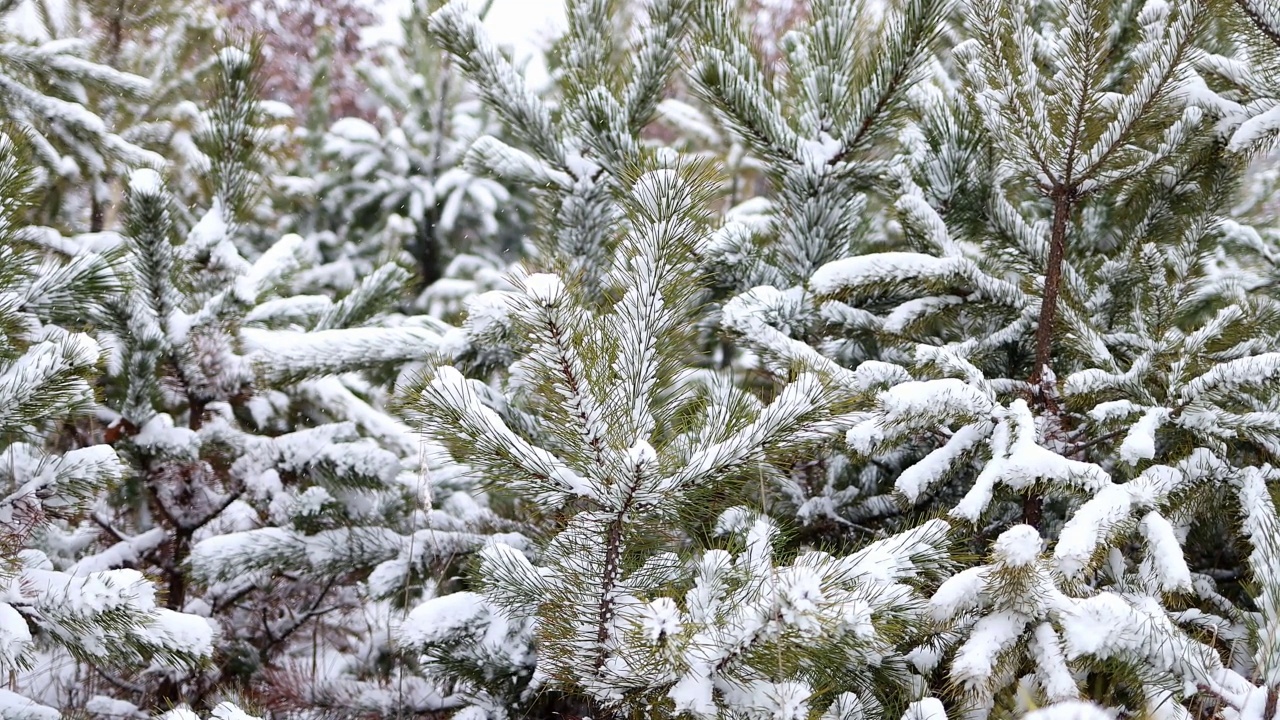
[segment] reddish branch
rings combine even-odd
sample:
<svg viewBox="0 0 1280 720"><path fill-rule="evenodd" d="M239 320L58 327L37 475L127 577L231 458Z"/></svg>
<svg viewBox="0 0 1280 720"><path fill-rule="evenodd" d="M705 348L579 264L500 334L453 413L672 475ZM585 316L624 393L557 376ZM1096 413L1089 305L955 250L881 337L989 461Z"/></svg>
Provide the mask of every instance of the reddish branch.
<svg viewBox="0 0 1280 720"><path fill-rule="evenodd" d="M1078 193L1074 187L1059 184L1049 193L1053 203L1053 215L1043 291L1035 338L1035 354L1034 365L1029 382L1033 396L1039 406L1056 418L1060 416L1060 409L1057 405L1055 388L1051 387L1052 377L1051 369L1054 329L1057 316L1067 238L1073 205ZM1042 517L1043 501L1039 494L1029 490L1023 500L1023 523L1038 528Z"/></svg>
<svg viewBox="0 0 1280 720"><path fill-rule="evenodd" d="M1070 188L1058 187L1053 191L1051 196L1054 204L1050 244L1046 267L1043 294L1035 339L1035 364L1030 380L1033 386L1038 387L1044 382L1044 370L1051 364L1053 333L1061 284L1066 239L1074 192Z"/></svg>
<svg viewBox="0 0 1280 720"><path fill-rule="evenodd" d="M1280 29L1268 23L1256 9L1250 1L1246 0L1235 0L1236 5L1242 10L1257 29L1280 49Z"/></svg>

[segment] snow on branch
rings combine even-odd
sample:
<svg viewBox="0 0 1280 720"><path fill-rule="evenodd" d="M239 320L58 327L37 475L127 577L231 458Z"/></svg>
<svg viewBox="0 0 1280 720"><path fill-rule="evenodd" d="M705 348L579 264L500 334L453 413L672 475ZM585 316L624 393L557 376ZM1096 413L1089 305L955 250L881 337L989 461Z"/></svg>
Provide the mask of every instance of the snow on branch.
<svg viewBox="0 0 1280 720"><path fill-rule="evenodd" d="M286 383L361 370L419 361L437 352L440 346L441 336L434 331L412 327L356 327L305 332L286 330L269 330L245 327L242 332L248 352L247 357L269 382Z"/></svg>
<svg viewBox="0 0 1280 720"><path fill-rule="evenodd" d="M453 446L464 440L469 446L458 459L473 465L481 463L502 474L511 469L517 473L515 482L529 485L543 502L555 503L572 495L590 496L594 494L588 481L547 451L532 445L512 432L497 414L483 404L466 379L455 368L445 366L437 369L420 394L417 406L430 417L429 431L444 445Z"/></svg>

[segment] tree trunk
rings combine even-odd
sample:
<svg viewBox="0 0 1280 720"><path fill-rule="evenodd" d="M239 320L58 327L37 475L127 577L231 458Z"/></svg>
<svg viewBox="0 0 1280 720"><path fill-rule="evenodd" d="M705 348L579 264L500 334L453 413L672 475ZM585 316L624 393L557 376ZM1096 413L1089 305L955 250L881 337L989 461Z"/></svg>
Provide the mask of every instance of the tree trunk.
<svg viewBox="0 0 1280 720"><path fill-rule="evenodd" d="M1034 365L1029 381L1034 403L1044 412L1057 416L1059 412L1052 388L1045 386L1053 381L1054 375L1051 366L1054 334L1061 284L1066 242L1075 191L1073 187L1059 186L1052 190L1053 212L1049 250L1046 262L1043 294L1035 338L1035 354ZM1033 490L1028 490L1023 499L1022 522L1038 529L1042 518L1043 510L1043 499Z"/></svg>
<svg viewBox="0 0 1280 720"><path fill-rule="evenodd" d="M419 268L419 291L424 290L443 276L443 260L440 245L436 237L437 218L438 210L432 207L426 214L418 228L414 239L413 255Z"/></svg>

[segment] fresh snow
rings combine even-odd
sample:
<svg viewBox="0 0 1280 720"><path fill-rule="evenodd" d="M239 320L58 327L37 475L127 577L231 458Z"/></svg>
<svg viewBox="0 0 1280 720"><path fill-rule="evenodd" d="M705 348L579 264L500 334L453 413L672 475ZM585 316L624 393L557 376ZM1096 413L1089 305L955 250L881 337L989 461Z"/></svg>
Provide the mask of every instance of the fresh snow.
<svg viewBox="0 0 1280 720"><path fill-rule="evenodd" d="M947 278L956 275L964 266L962 260L955 258L940 258L923 254L900 252L889 252L847 258L829 263L821 267L810 279L810 286L817 293L824 295L835 295L845 290L871 285L915 279Z"/></svg>
<svg viewBox="0 0 1280 720"><path fill-rule="evenodd" d="M426 646L446 640L458 633L474 633L484 628L492 619L493 613L481 595L470 592L457 592L430 600L416 607L408 616L399 630L402 634L400 642L407 646Z"/></svg>
<svg viewBox="0 0 1280 720"><path fill-rule="evenodd" d="M1280 103L1273 107L1248 119L1239 126L1232 135L1229 142L1229 147L1234 151L1244 150L1260 142L1267 136L1280 134Z"/></svg>
<svg viewBox="0 0 1280 720"><path fill-rule="evenodd" d="M1092 703L1081 701L1066 701L1039 708L1024 716L1024 720L1114 720L1114 716L1102 708Z"/></svg>
<svg viewBox="0 0 1280 720"><path fill-rule="evenodd" d="M945 420L956 418L980 418L991 412L992 404L989 398L980 390L960 380L954 379L905 382L894 386L880 395L878 399L887 423L903 422L920 417L936 417Z"/></svg>
<svg viewBox="0 0 1280 720"><path fill-rule="evenodd" d="M1007 567L1025 567L1033 564L1038 560L1042 547L1042 540L1038 531L1033 527L1026 525L1017 525L1001 534L993 546L993 554L1000 563Z"/></svg>
<svg viewBox="0 0 1280 720"><path fill-rule="evenodd" d="M221 22L208 6L180 6L149 39L127 30L110 66L82 28L106 26L91 3L19 0L0 17L0 126L21 127L25 147L0 134L0 188L29 184L33 197L0 196L0 650L0 718L149 717L166 700L164 720L256 720L222 699L239 683L289 713L491 720L596 707L607 714L791 720L898 720L949 719L1182 720L1207 707L1226 720L1265 720L1280 688L1280 408L1275 289L1280 253L1272 146L1280 131L1275 64L1205 3L1144 0L1102 19L1082 0L1040 14L1035 0L973 2L981 33L927 3L761 1L751 22L701 22L686 4L496 0L481 20L482 0L355 0L386 20L334 57L333 79L367 84L359 98L275 96L221 103L192 91L210 73L248 70L249 52L236 46L188 59L183 48ZM1280 10L1267 0L1234 3L1264 35L1280 33ZM268 65L308 80L322 67L267 44ZM253 164L220 155L223 138L255 151ZM354 101L355 117L324 118L328 100ZM548 67L548 14L563 37ZM1210 53L1195 31L1218 27Z"/></svg>
<svg viewBox="0 0 1280 720"><path fill-rule="evenodd" d="M987 435L982 425L976 423L960 427L948 440L945 444L931 452L921 460L900 473L895 482L895 487L911 503L917 502L923 494L939 482L945 475L953 470L955 462L961 457L972 450Z"/></svg>
<svg viewBox="0 0 1280 720"><path fill-rule="evenodd" d="M129 189L132 191L141 195L149 195L153 196L158 195L162 192L163 186L160 175L155 170L143 168L132 172L129 177Z"/></svg>
<svg viewBox="0 0 1280 720"><path fill-rule="evenodd" d="M1138 422L1134 424L1122 443L1119 452L1122 460L1132 465L1136 464L1142 460L1154 458L1156 451L1155 434L1161 423L1165 421L1169 412L1163 408L1153 408L1144 413Z"/></svg>

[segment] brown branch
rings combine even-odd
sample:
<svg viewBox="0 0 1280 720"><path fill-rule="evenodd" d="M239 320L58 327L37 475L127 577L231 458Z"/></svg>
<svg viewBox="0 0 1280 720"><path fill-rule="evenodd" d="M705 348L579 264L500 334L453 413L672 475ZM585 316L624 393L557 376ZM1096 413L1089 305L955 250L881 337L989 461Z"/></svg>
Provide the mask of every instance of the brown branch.
<svg viewBox="0 0 1280 720"><path fill-rule="evenodd" d="M1042 384L1045 370L1052 362L1052 350L1053 330L1057 315L1068 226L1076 193L1074 188L1059 186L1050 194L1054 204L1049 252L1046 264L1043 294L1035 339L1035 364L1029 381L1032 386L1037 388Z"/></svg>
<svg viewBox="0 0 1280 720"><path fill-rule="evenodd" d="M1269 25L1263 17L1253 7L1247 0L1234 0L1236 5L1242 10L1256 28L1280 49L1280 28Z"/></svg>
<svg viewBox="0 0 1280 720"><path fill-rule="evenodd" d="M191 542L191 537L189 533L179 531L173 537L171 554L168 562L165 567L166 605L169 609L180 612L185 604L187 586L186 577L182 567L190 552Z"/></svg>
<svg viewBox="0 0 1280 720"><path fill-rule="evenodd" d="M575 373L568 359L569 339L566 335L565 329L549 317L546 327L552 338L557 351L558 368L567 387L576 399L588 396L583 387L583 381ZM582 426L583 435L591 433L591 423L579 400L576 404L574 415ZM597 437L585 443L592 449L596 463L601 466L605 463L603 452L603 439Z"/></svg>
<svg viewBox="0 0 1280 720"><path fill-rule="evenodd" d="M613 613L613 600L611 596L616 582L621 551L622 514L619 514L610 525L606 540L607 544L604 565L604 574L601 585L601 597L597 617L597 630L596 635L597 647L596 668L600 669L604 665L610 625Z"/></svg>
<svg viewBox="0 0 1280 720"><path fill-rule="evenodd" d="M197 396L188 390L188 426L191 431L199 431L203 423L203 416L207 401L205 398Z"/></svg>
<svg viewBox="0 0 1280 720"><path fill-rule="evenodd" d="M1077 444L1078 441L1072 441L1071 449L1069 454L1075 459L1082 459L1081 454L1095 446L1114 439L1128 433L1128 429L1113 431L1105 434Z"/></svg>
<svg viewBox="0 0 1280 720"><path fill-rule="evenodd" d="M1046 387L1046 382L1051 373L1054 327L1056 321L1069 223L1076 192L1073 187L1059 185L1052 191L1053 213L1049 252L1047 257L1043 293L1035 338L1035 363L1029 381L1032 388L1033 397L1041 408L1056 416L1059 411L1052 387ZM1028 490L1023 501L1023 523L1038 528L1042 517L1043 499L1033 490Z"/></svg>
<svg viewBox="0 0 1280 720"><path fill-rule="evenodd" d="M262 607L263 621L263 627L267 642L258 649L260 662L266 665L269 661L271 653L274 649L283 643L311 620L340 609L338 604L321 610L320 605L333 589L337 578L330 577L309 608L301 612L296 621L285 628L277 635L271 632L270 623L266 616L267 607Z"/></svg>
<svg viewBox="0 0 1280 720"><path fill-rule="evenodd" d="M244 488L238 487L232 491L213 509L202 518L192 523L183 523L181 527L185 531L193 533L203 527L216 518L243 494Z"/></svg>
<svg viewBox="0 0 1280 720"><path fill-rule="evenodd" d="M259 588L258 582L253 582L224 598L215 598L211 605L211 614L215 615L221 613Z"/></svg>
<svg viewBox="0 0 1280 720"><path fill-rule="evenodd" d="M636 488L639 484L640 478L636 477L627 493L621 508L615 515L608 529L606 539L606 550L604 564L604 576L601 583L600 603L597 615L597 645L596 670L602 668L606 659L605 647L609 636L609 628L613 615L613 600L612 595L618 578L621 553L623 525L632 505Z"/></svg>
<svg viewBox="0 0 1280 720"><path fill-rule="evenodd" d="M110 536L118 543L126 542L128 540L120 532L110 525L110 523L96 513L91 513L90 518L94 524Z"/></svg>
<svg viewBox="0 0 1280 720"><path fill-rule="evenodd" d="M120 690L127 692L141 695L146 691L145 687L134 683L130 683L107 672L97 665L91 664L90 666L98 676L111 685Z"/></svg>
<svg viewBox="0 0 1280 720"><path fill-rule="evenodd" d="M896 94L909 78L914 65L910 62L905 62L897 68L885 90L877 100L870 112L863 120L853 137L847 142L839 153L828 161L828 165L834 165L845 160L848 154L861 145L867 138L874 125L876 120L887 108ZM917 55L912 55L911 60L916 59Z"/></svg>
<svg viewBox="0 0 1280 720"><path fill-rule="evenodd" d="M1191 42L1192 33L1186 41L1178 48L1177 55L1162 78L1156 91L1151 94L1112 144L1088 167L1083 169L1077 178L1072 179L1073 184L1072 189L1076 189L1081 181L1088 179L1101 170L1114 153L1126 144L1140 121L1163 95L1165 87L1172 81L1182 64Z"/></svg>

